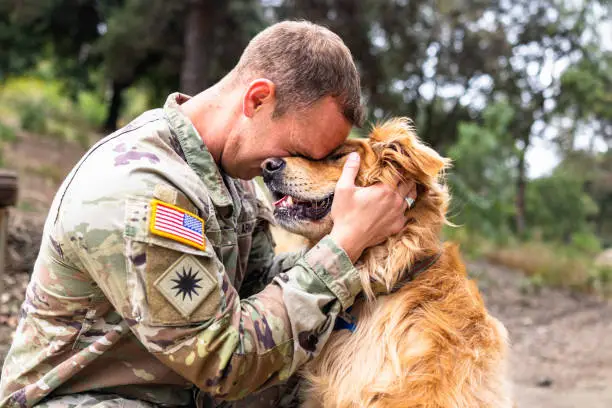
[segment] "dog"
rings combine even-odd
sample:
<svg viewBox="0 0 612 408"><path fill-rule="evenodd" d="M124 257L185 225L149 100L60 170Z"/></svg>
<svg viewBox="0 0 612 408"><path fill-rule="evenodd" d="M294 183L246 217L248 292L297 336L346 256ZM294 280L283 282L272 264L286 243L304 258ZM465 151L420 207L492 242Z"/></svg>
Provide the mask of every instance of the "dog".
<svg viewBox="0 0 612 408"><path fill-rule="evenodd" d="M333 224L330 214L334 190L349 152L359 152L362 161L355 185L367 186L377 183L397 183L398 179L416 181L418 196L413 206L407 213L409 220L403 231L366 250L356 264L363 286L363 296L357 299L348 318L357 320L357 325L334 331L321 353L305 366L302 373L306 383L302 406L308 408L352 408L356 407L397 408L464 408L487 407L504 408L512 406L506 370L508 336L505 327L496 319L488 314L475 283L468 278L457 247L452 244L441 244L441 230L445 223L450 194L444 183L445 170L451 163L420 141L408 119L396 118L374 127L368 139L350 139L325 159L313 161L297 157L274 159L264 164L263 179L275 200L274 217L280 227L307 238L311 246L331 231Z"/></svg>

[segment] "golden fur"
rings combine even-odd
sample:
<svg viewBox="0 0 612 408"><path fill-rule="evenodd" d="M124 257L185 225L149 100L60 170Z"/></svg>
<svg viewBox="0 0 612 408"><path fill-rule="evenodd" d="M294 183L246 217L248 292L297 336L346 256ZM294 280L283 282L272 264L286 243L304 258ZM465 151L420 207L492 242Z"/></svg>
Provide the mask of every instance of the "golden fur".
<svg viewBox="0 0 612 408"><path fill-rule="evenodd" d="M307 197L317 200L333 191L347 154L352 151L360 152L362 160L356 183L363 187L379 182L390 183L398 177L417 181L418 197L414 207L409 211L410 221L404 231L381 244L365 251L357 264L366 296L356 301L351 314L359 316L355 333L344 330L334 332L320 355L302 371L309 384L304 395L304 407L441 408L512 407L506 375L507 332L500 322L488 314L475 284L468 279L456 245L440 244L440 232L444 224L449 195L443 183L448 161L420 142L407 119L394 119L374 128L368 140L349 140L326 160L314 162L299 158L288 158L283 174L284 183L294 189L299 187L302 198ZM284 227L315 242L331 230L332 223L328 216L321 221L280 222ZM388 289L402 279L404 274L415 262L440 251L442 255L435 264L397 292L387 295Z"/></svg>

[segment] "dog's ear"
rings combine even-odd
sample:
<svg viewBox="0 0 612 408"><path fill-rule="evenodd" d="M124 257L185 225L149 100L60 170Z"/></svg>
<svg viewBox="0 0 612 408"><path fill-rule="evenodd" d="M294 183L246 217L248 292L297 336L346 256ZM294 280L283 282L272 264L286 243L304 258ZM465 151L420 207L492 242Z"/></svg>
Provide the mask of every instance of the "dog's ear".
<svg viewBox="0 0 612 408"><path fill-rule="evenodd" d="M428 184L450 165L450 160L441 156L435 151L421 142L418 138L410 120L406 118L395 118L375 127L370 134L370 140L372 147L379 155L379 160L395 169L399 176L412 178L424 184Z"/></svg>

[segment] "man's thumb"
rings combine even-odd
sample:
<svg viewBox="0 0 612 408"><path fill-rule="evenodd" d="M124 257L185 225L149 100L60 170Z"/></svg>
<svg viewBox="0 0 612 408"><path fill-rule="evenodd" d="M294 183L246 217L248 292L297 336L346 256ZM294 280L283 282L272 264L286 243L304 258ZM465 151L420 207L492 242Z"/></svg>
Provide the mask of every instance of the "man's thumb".
<svg viewBox="0 0 612 408"><path fill-rule="evenodd" d="M354 186L355 179L358 173L360 165L360 158L359 153L353 152L348 155L348 157L343 167L343 171L339 180L338 181L337 186L348 187Z"/></svg>

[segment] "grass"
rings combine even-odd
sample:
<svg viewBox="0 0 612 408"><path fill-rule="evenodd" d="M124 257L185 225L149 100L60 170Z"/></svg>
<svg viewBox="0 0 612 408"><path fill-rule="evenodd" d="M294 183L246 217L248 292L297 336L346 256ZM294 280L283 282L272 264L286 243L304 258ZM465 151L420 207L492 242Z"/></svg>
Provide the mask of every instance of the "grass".
<svg viewBox="0 0 612 408"><path fill-rule="evenodd" d="M97 103L93 102L93 94L84 91L75 101L64 95L61 83L57 81L40 79L35 77L20 77L8 79L0 88L0 115L7 123L11 123L18 128L41 136L54 138L64 141L78 141L81 134L92 134L99 125L100 117L99 111L104 109L104 103L102 99L98 99Z"/></svg>
<svg viewBox="0 0 612 408"><path fill-rule="evenodd" d="M498 248L485 255L489 261L523 271L529 277L533 277L535 281L539 281L547 285L584 290L589 290L592 273L594 266L587 257L583 256L568 248L556 248L552 245L536 242L529 242L506 248Z"/></svg>
<svg viewBox="0 0 612 408"><path fill-rule="evenodd" d="M29 173L50 181L55 184L59 184L64 179L65 175L59 167L46 164L42 164L39 166L31 167L26 167L24 170Z"/></svg>
<svg viewBox="0 0 612 408"><path fill-rule="evenodd" d="M17 140L17 134L13 127L8 125L1 122L0 123L0 141L1 143L8 142L12 142L16 140Z"/></svg>
<svg viewBox="0 0 612 408"><path fill-rule="evenodd" d="M34 204L27 200L23 200L18 203L17 208L22 211L27 212L36 212L39 210L38 209Z"/></svg>
<svg viewBox="0 0 612 408"><path fill-rule="evenodd" d="M593 293L607 297L612 297L612 266L599 265L595 261L596 255L600 252L600 248L593 245L585 245L583 240L574 240L571 244L565 245L535 240L527 241L521 241L510 235L504 235L503 239L489 239L470 232L466 227L447 228L444 235L448 240L456 242L460 245L462 254L468 259L485 259L492 263L519 270L525 274L523 289L527 292L538 292L542 287L549 286L569 289L582 292Z"/></svg>
<svg viewBox="0 0 612 408"><path fill-rule="evenodd" d="M74 141L85 147L89 147L93 141L100 138L99 132L105 119L108 107L103 86L93 90L80 90L72 99L66 94L64 86L61 81L34 74L20 77L12 77L0 84L0 117L5 124L10 124L13 128L27 131L45 137L66 141ZM142 87L134 86L126 91L124 97L124 108L118 124L120 128L143 112L151 108L149 91ZM158 106L165 101L157 101L153 105ZM0 136L3 131L0 127Z"/></svg>
<svg viewBox="0 0 612 408"><path fill-rule="evenodd" d="M559 245L534 241L517 243L504 247L492 247L484 254L484 258L493 263L522 271L525 275L525 283L526 289L538 289L544 286L559 287L581 292L594 293L608 297L612 294L612 268L596 264L592 255L568 245Z"/></svg>
<svg viewBox="0 0 612 408"><path fill-rule="evenodd" d="M5 125L10 125L13 129L27 131L43 137L47 137L63 141L74 141L85 147L90 146L92 141L100 138L99 131L107 113L107 107L104 90L81 90L72 98L66 94L64 86L60 81L42 77L35 74L19 77L12 77L0 84L0 116ZM132 89L126 95L126 112L130 118L137 115L131 111L145 105L143 101L147 97L141 89ZM122 123L128 122L122 118ZM0 137L3 132L0 127Z"/></svg>

